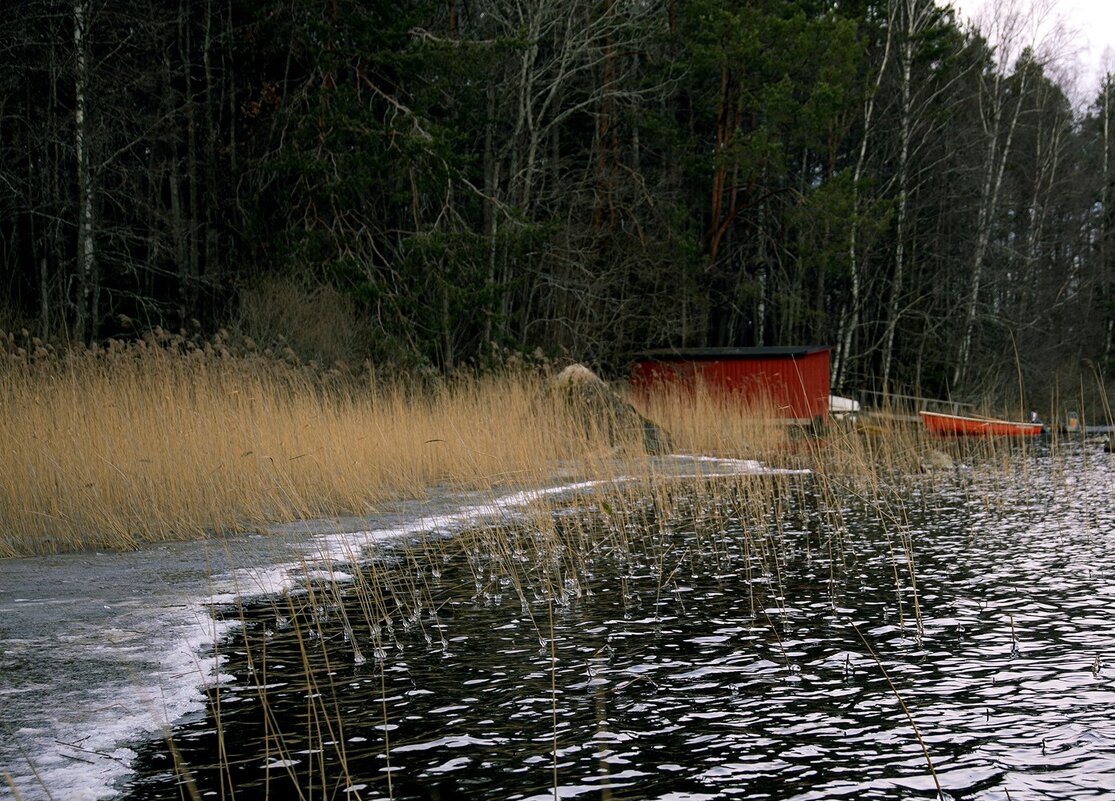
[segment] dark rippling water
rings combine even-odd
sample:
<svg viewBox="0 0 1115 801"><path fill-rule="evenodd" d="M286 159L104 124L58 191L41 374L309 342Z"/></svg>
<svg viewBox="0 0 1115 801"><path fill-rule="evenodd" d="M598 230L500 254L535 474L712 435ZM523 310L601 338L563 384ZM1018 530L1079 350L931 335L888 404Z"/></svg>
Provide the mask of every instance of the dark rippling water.
<svg viewBox="0 0 1115 801"><path fill-rule="evenodd" d="M222 613L245 624L222 648L229 680L212 698L210 714L173 731L172 744L143 745L127 798L191 798L180 777L188 773L202 798L550 799L606 799L887 799L936 797L935 778L945 798L1029 800L1115 797L1115 462L1093 450L1069 455L1020 454L1010 476L978 466L929 481L911 479L872 502L850 489L818 497L810 477L763 512L759 529L740 508L701 509L714 496L732 507L732 492L697 493L666 521L644 509L623 519L607 507L577 518L577 526L651 527L654 545L634 546L628 556L585 553L563 599L552 605L527 591L525 601L506 572L481 550L435 560L436 570L416 568L413 552L436 545L409 543L365 568L365 580L338 588L312 587L304 594L252 600ZM368 610L383 598L398 613L370 625ZM407 593L433 602L414 614Z"/></svg>

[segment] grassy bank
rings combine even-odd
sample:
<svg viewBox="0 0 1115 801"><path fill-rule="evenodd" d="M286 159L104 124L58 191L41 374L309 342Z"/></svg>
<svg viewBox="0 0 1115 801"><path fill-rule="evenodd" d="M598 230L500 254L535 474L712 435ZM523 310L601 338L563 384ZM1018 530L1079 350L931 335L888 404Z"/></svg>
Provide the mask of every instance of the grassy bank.
<svg viewBox="0 0 1115 801"><path fill-rule="evenodd" d="M153 335L146 341L60 353L41 346L36 352L7 345L0 370L0 444L6 463L0 478L0 555L136 546L143 542L200 536L207 532L250 528L272 521L369 512L387 498L420 497L432 485L479 489L534 485L549 480L556 464L574 462L590 474L611 468L616 452L639 453L638 433L619 443L600 426L583 425L548 387L546 371L525 369L427 384L379 381L367 373L323 369L271 354ZM757 459L783 440L780 431L737 412L726 416L708 404L698 409L659 408L678 448Z"/></svg>
<svg viewBox="0 0 1115 801"><path fill-rule="evenodd" d="M143 341L63 351L0 334L0 443L6 466L0 474L0 556L137 546L141 543L262 527L267 522L370 513L389 498L420 498L432 487L499 491L546 484L559 468L602 479L644 458L640 433L583 421L551 386L552 369L523 367L452 379L384 381L369 370L327 369L255 347L153 334ZM980 461L995 461L1005 445L992 439L973 443L926 442L919 428L901 424L866 435L836 426L822 442L793 437L762 412L698 395L663 395L641 409L669 432L674 452L763 460L776 466L809 467L817 471L820 486L853 482L870 498L880 476L917 472L927 448L977 450Z"/></svg>

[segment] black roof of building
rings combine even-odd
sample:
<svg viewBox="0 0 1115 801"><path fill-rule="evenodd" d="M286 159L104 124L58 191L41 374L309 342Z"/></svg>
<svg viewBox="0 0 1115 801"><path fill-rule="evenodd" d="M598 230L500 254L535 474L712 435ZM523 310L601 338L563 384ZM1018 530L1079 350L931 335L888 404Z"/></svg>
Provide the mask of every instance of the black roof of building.
<svg viewBox="0 0 1115 801"><path fill-rule="evenodd" d="M644 351L633 355L636 361L674 361L779 358L800 358L814 353L832 350L831 346L815 345L798 346L685 348L669 348Z"/></svg>

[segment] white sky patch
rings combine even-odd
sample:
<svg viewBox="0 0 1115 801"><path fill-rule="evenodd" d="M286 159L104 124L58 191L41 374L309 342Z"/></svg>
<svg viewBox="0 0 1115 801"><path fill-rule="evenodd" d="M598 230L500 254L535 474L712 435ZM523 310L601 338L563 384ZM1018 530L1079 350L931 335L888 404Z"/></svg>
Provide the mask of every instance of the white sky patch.
<svg viewBox="0 0 1115 801"><path fill-rule="evenodd" d="M1108 72L1115 72L1115 0L952 0L947 4L956 9L961 20L973 21L995 43L995 30L1000 27L1005 15L1013 11L1021 17L1022 36L1026 44L1044 45L1050 51L1054 61L1050 68L1051 74L1071 85L1064 86L1078 107L1090 105L1097 98L1102 77ZM944 0L937 0L939 5L945 5Z"/></svg>

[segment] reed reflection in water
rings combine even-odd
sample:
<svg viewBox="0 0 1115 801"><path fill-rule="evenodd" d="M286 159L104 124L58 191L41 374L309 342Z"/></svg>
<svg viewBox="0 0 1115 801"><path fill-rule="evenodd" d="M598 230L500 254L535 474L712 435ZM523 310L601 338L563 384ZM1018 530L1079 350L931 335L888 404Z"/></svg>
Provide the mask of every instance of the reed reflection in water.
<svg viewBox="0 0 1115 801"><path fill-rule="evenodd" d="M209 714L174 731L170 743L145 746L127 798L217 797L270 798L524 799L899 798L936 797L983 799L1103 798L1115 795L1115 509L1111 465L1082 450L1053 464L1037 454L1010 476L977 467L934 482L903 480L885 502L802 478L757 514L731 489L671 487L669 509L650 502L618 509L606 502L557 512L550 521L560 536L544 547L532 527L465 532L451 547L433 537L400 544L361 568L361 580L341 585L318 583L287 596L248 600L221 613L244 624L222 648L228 681L212 692ZM899 698L904 702L931 757L935 778Z"/></svg>

